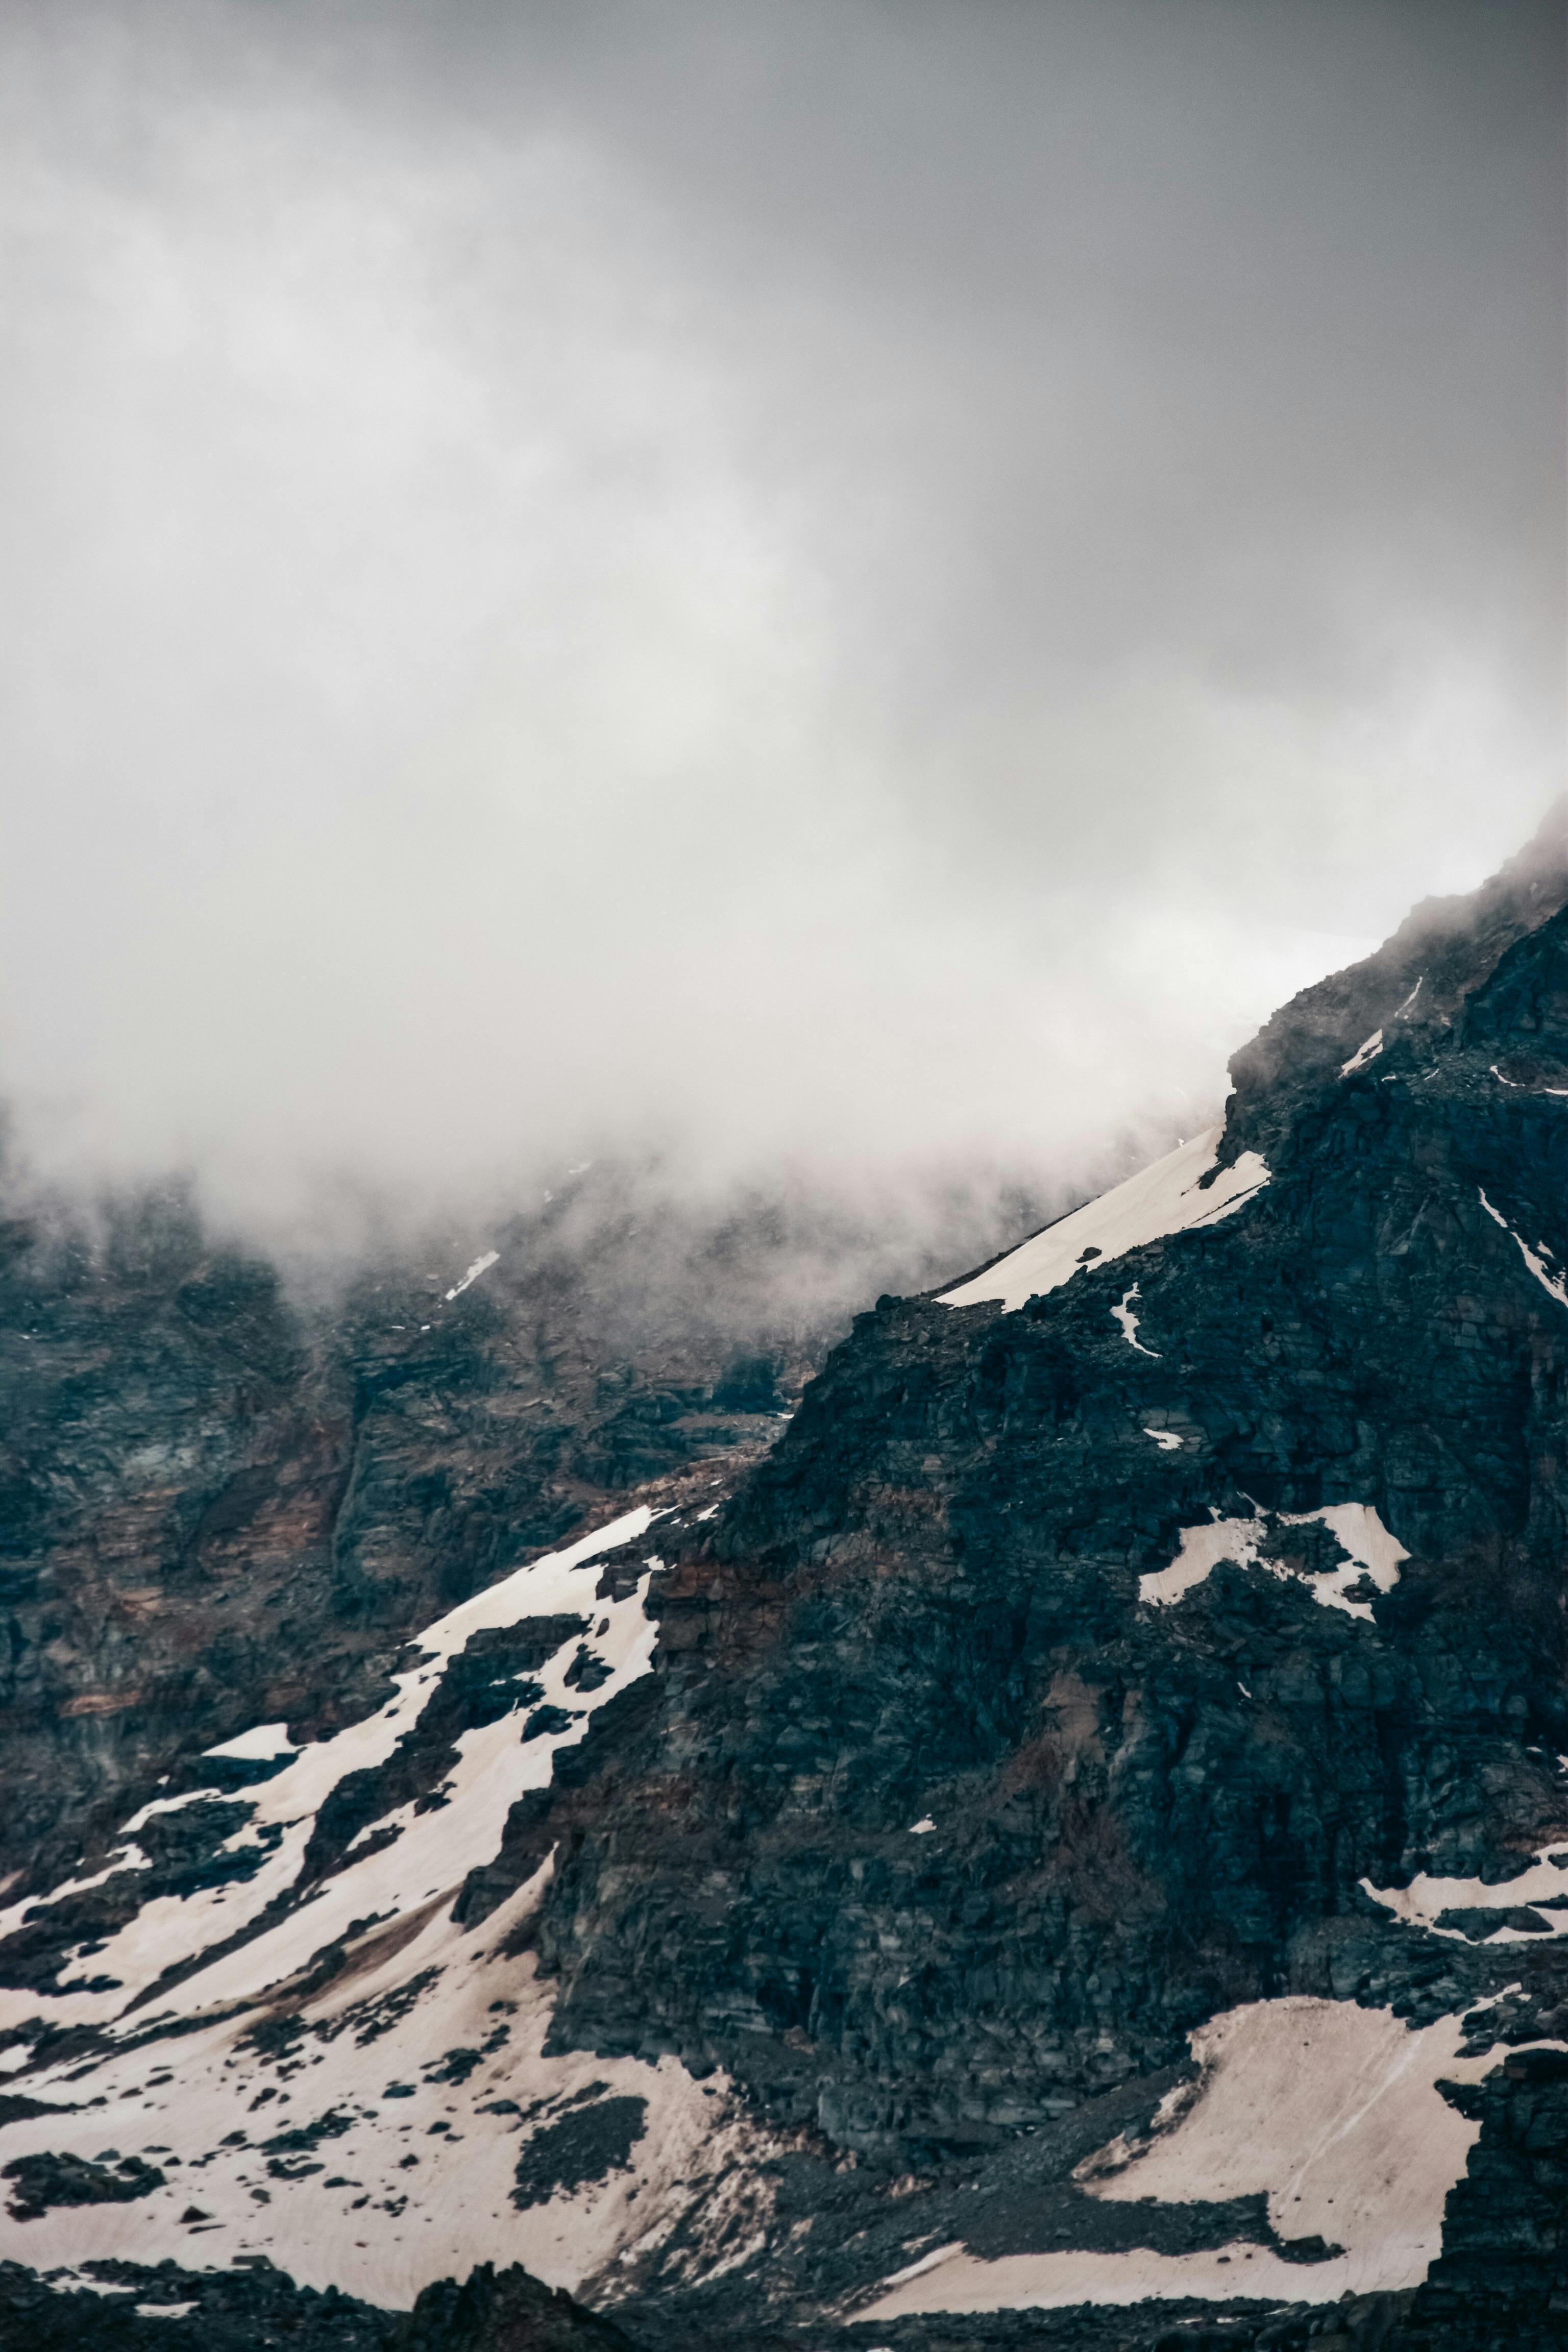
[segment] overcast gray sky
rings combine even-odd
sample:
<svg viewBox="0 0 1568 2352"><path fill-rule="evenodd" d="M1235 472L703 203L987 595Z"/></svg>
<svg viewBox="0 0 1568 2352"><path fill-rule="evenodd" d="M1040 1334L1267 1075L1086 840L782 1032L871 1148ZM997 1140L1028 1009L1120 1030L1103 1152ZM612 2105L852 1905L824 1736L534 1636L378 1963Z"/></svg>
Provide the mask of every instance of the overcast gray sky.
<svg viewBox="0 0 1568 2352"><path fill-rule="evenodd" d="M1364 949L1425 892L1469 887L1521 841L1563 780L1564 271L1562 9L1527 0L11 0L0 16L1 1085L45 1166L122 1171L193 1161L226 1201L276 1217L345 1171L430 1192L647 1140L709 1171L1079 1165L1106 1137L1182 1123L1222 1091L1224 1058L1286 993Z"/></svg>

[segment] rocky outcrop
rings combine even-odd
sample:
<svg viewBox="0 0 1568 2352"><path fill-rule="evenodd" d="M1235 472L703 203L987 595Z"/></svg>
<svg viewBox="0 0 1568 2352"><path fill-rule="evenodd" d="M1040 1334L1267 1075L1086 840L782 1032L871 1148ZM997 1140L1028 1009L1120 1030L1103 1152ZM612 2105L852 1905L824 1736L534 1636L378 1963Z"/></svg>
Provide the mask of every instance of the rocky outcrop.
<svg viewBox="0 0 1568 2352"><path fill-rule="evenodd" d="M907 2352L1171 2352L1174 2346L1467 2352L1568 2341L1568 815L1474 898L1426 907L1375 957L1296 999L1237 1059L1226 1124L965 1280L862 1315L784 1426L770 1364L740 1350L683 1391L664 1342L618 1381L545 1341L541 1271L454 1288L446 1319L373 1286L331 1344L241 1262L172 1255L126 1313L122 1379L50 1391L16 1550L39 1565L17 1608L17 1688L76 1689L110 1650L107 1538L144 1470L156 1494L124 1559L188 1531L123 1658L189 1697L183 1743L148 1805L157 1714L58 1709L61 1723L142 1727L101 1769L122 1791L99 1869L12 1905L0 1953L9 2081L0 2155L28 2240L161 2307L100 2295L86 2341L140 2343L179 2295L212 2343L449 2347L614 2340L520 2270L566 2279L647 2352L860 2343ZM664 1431L649 1508L501 1579L556 1511L600 1503ZM85 1736L40 1718L21 1748L33 1807L42 1756L85 1773ZM78 2288L4 2273L0 2301L47 2332ZM195 1434L177 1479L144 1443L176 1392ZM40 1330L62 1364L72 1309L65 1274ZM130 2243L181 2254L168 2272L110 2260ZM284 2263L367 2299L294 2288ZM196 2234L221 2273L183 2267ZM212 1646L225 1608L245 1637Z"/></svg>
<svg viewBox="0 0 1568 2352"><path fill-rule="evenodd" d="M200 1750L261 1719L285 1720L307 1738L378 1705L399 1645L422 1623L568 1533L613 1517L631 1496L708 1464L721 1471L764 1450L809 1369L816 1335L763 1322L766 1300L705 1315L677 1292L680 1246L698 1267L713 1234L647 1232L612 1199L593 1213L568 1199L499 1231L500 1262L451 1299L459 1268L425 1277L388 1256L315 1304L286 1287L276 1265L212 1234L177 1191L117 1203L97 1220L37 1203L0 1225L0 1732L7 1759L7 1806L0 1825L0 1870L23 1868L41 1885L100 1847L115 1819Z"/></svg>
<svg viewBox="0 0 1568 2352"><path fill-rule="evenodd" d="M1465 2173L1449 2196L1442 2253L1415 2299L1410 2334L1414 2352L1430 2343L1433 2352L1500 2339L1523 2352L1568 2341L1568 2051L1527 2049L1515 2051L1480 2084L1447 2090L1452 2104L1482 2125Z"/></svg>
<svg viewBox="0 0 1568 2352"><path fill-rule="evenodd" d="M781 1444L660 1583L658 1706L591 1786L556 1806L556 1874L536 1933L542 1963L560 1979L557 2041L726 2066L775 2114L897 2164L994 2142L1180 2056L1187 2029L1223 2007L1292 1990L1387 2002L1420 2018L1494 1984L1497 1948L1414 1933L1372 1895L1419 1874L1501 1884L1568 1826L1558 1755L1568 1744L1563 1597L1563 1393L1568 1372L1568 866L1561 824L1476 900L1424 908L1379 957L1296 1001L1243 1056L1217 1165L1261 1150L1270 1180L1231 1213L1082 1269L1019 1311L885 1297L833 1355ZM1328 1606L1313 1544L1351 1504L1394 1539L1397 1576L1346 1581ZM1234 1525L1233 1555L1163 1607L1140 1593L1180 1555L1184 1530Z"/></svg>
<svg viewBox="0 0 1568 2352"><path fill-rule="evenodd" d="M590 2314L562 2291L552 2292L516 2264L498 2272L489 2264L479 2266L463 2284L443 2281L423 2291L405 2326L396 2338L397 2352L632 2352L631 2341L618 2326Z"/></svg>
<svg viewBox="0 0 1568 2352"><path fill-rule="evenodd" d="M188 2343L205 2352L258 2352L284 2341L299 2352L636 2352L622 2329L540 2283L520 2266L480 2265L466 2282L440 2281L425 2290L409 2314L391 2313L330 2288L323 2293L302 2288L264 2261L225 2274L111 2262L92 2265L91 2284L43 2283L14 2263L0 2262L0 2346L24 2352L148 2352Z"/></svg>

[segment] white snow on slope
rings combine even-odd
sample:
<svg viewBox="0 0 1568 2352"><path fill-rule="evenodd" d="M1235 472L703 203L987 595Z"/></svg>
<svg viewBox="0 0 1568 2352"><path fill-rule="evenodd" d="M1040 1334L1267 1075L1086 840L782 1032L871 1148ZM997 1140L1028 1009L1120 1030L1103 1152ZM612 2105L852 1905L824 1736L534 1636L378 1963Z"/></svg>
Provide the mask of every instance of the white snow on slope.
<svg viewBox="0 0 1568 2352"><path fill-rule="evenodd" d="M298 1752L281 1773L238 1793L257 1815L227 1843L236 1851L270 1822L282 1841L250 1881L151 1902L80 1969L122 1979L113 1991L5 1995L13 2021L98 2023L108 2046L26 2074L27 2093L59 2107L0 2129L0 2165L45 2148L93 2159L135 2155L165 2171L164 2185L136 2200L0 2220L0 2252L38 2268L109 2257L226 2265L237 2253L264 2253L308 2284L336 2284L382 2304L408 2304L425 2283L487 2261L520 2261L548 2281L612 2297L628 2263L697 2211L692 2261L721 2262L754 2239L772 2193L758 2166L773 2143L742 2117L721 2075L699 2084L677 2063L543 2054L553 1996L536 1982L532 1956L501 1949L542 1898L551 1864L477 1927L455 1925L450 1907L470 1867L494 1858L514 1798L551 1779L554 1755L583 1737L591 1713L647 1672L656 1631L643 1609L652 1559L626 1600L598 1599L594 1561L650 1526L644 1507L475 1596L427 1631L392 1701L365 1722ZM545 1704L574 1711L568 1728L522 1740L523 1709L459 1737L449 1803L420 1814L407 1805L373 1826L402 1825L395 1842L354 1859L291 1907L286 1900L320 1804L344 1773L384 1759L474 1633L549 1614L587 1619L592 1652L612 1671L594 1691L563 1679L580 1647L574 1633L535 1675ZM538 2203L513 2204L514 2168L536 2142L546 2153L622 2116L638 2121L611 2168L551 2160ZM270 1896L285 1898L253 1939L124 2013L163 1969L257 1921ZM312 1957L340 1939L348 1962L313 1996L300 1991ZM210 1792L142 1807L137 1823ZM282 2132L299 2135L292 2147L262 2145ZM0 1918L9 1930L30 1903Z"/></svg>
<svg viewBox="0 0 1568 2352"><path fill-rule="evenodd" d="M75 2082L28 2079L37 2095L95 2100L90 2112L30 2118L0 2135L3 2160L42 2148L93 2158L109 2147L165 2169L165 2185L134 2202L56 2210L30 2222L0 2222L5 2254L37 2267L110 2258L226 2267L240 2253L263 2253L305 2284L334 2284L380 2304L405 2307L432 2278L466 2274L479 2261L521 2262L549 2284L575 2289L593 2277L602 2296L618 2264L700 2204L710 2207L714 2251L757 2218L756 2166L772 2146L742 2119L722 2076L700 2085L677 2063L543 2054L553 2003L529 1955L507 1962L498 1949L539 1899L549 1868L475 1932L458 1930L437 1903L402 1948L384 1929L361 1941L366 1964L301 2007L306 2030L289 2054L268 2061L246 2042L255 2011L109 2059ZM510 2195L520 2153L606 2096L647 2102L628 2163L518 2210ZM327 2121L314 2146L268 2150L267 2140ZM453 2056L478 2061L464 2082L450 2081ZM194 2227L180 2219L194 2205L205 2218Z"/></svg>
<svg viewBox="0 0 1568 2352"><path fill-rule="evenodd" d="M1139 1286L1134 1284L1124 1295L1121 1302L1111 1307L1110 1314L1121 1325L1124 1338L1134 1349L1151 1357L1157 1357L1158 1352L1148 1349L1136 1336L1141 1318L1132 1310L1131 1302L1139 1297Z"/></svg>
<svg viewBox="0 0 1568 2352"><path fill-rule="evenodd" d="M1107 1263L1162 1237L1226 1216L1268 1182L1269 1170L1258 1153L1246 1152L1206 1189L1199 1189L1200 1180L1214 1166L1222 1129L1206 1130L1097 1200L1069 1213L971 1280L942 1295L940 1301L952 1307L991 1302L1010 1312L1070 1281L1092 1251L1089 1265Z"/></svg>
<svg viewBox="0 0 1568 2352"><path fill-rule="evenodd" d="M1436 2093L1437 2080L1477 2081L1500 2063L1499 2053L1462 2059L1463 2025L1450 2017L1414 2033L1389 2012L1300 1996L1246 2005L1214 2020L1189 2037L1202 2072L1195 2095L1173 2095L1143 2152L1118 2141L1079 2171L1082 2187L1105 2200L1184 2202L1267 2192L1272 2226L1286 2240L1318 2235L1343 2251L1319 2263L1287 2263L1266 2248L1232 2245L1177 2257L1145 2251L1023 2254L986 2262L959 2248L941 2249L857 2318L880 2321L917 2312L1053 2308L1089 2300L1128 2304L1150 2296L1265 2296L1327 2303L1342 2295L1417 2284L1440 2248L1444 2203L1479 2131Z"/></svg>
<svg viewBox="0 0 1568 2352"><path fill-rule="evenodd" d="M1382 1052L1384 1041L1383 1029L1379 1028L1373 1033L1342 1066L1340 1075L1343 1078L1362 1068Z"/></svg>
<svg viewBox="0 0 1568 2352"><path fill-rule="evenodd" d="M1446 1910L1508 1910L1568 1898L1568 1844L1544 1847L1521 1874L1497 1885L1477 1879L1439 1878L1420 1872L1406 1888L1380 1889L1363 1878L1361 1887L1372 1898L1404 1920L1455 1940L1468 1940L1458 1927L1439 1927L1436 1923ZM1552 1929L1550 1936L1501 1924L1485 1941L1489 1944L1511 1942L1542 1944L1568 1933L1568 1912L1547 1912Z"/></svg>
<svg viewBox="0 0 1568 2352"><path fill-rule="evenodd" d="M286 1753L293 1752L293 1743L289 1739L286 1724L277 1723L254 1727L232 1739L202 1752L206 1756L233 1759L247 1761L268 1761Z"/></svg>
<svg viewBox="0 0 1568 2352"><path fill-rule="evenodd" d="M1267 2249L1237 2242L1201 2252L1172 2257L1146 2249L1107 2253L1083 2250L986 2258L971 2255L960 2242L927 2259L919 2275L889 2285L890 2291L854 2315L862 2323L884 2322L924 2313L977 2314L1028 2309L1059 2309L1082 2304L1129 2305L1150 2299L1256 2297L1292 2302L1334 2300L1341 2290L1337 2284L1320 2292L1320 2269L1344 2274L1339 2263L1306 2268L1288 2263Z"/></svg>
<svg viewBox="0 0 1568 2352"><path fill-rule="evenodd" d="M445 1301L449 1303L465 1291L480 1276L499 1261L499 1251L490 1248L472 1262L460 1280L444 1294Z"/></svg>
<svg viewBox="0 0 1568 2352"><path fill-rule="evenodd" d="M1180 1449L1184 1442L1179 1434L1169 1430L1145 1426L1143 1433L1151 1438L1162 1451L1172 1451Z"/></svg>
<svg viewBox="0 0 1568 2352"><path fill-rule="evenodd" d="M1381 1026L1372 1033L1341 1066L1340 1076L1344 1078L1366 1066L1383 1051L1385 1042L1385 1030ZM1419 996L1426 975L1422 975L1391 1017L1392 1022L1401 1020L1409 1013Z"/></svg>
<svg viewBox="0 0 1568 2352"><path fill-rule="evenodd" d="M324 1885L262 1937L188 1979L156 2005L156 2013L193 2014L214 2002L250 1998L301 1965L356 1917L405 1910L445 1888L454 1895L468 1870L493 1857L507 1811L525 1789L548 1783L556 1749L582 1739L591 1712L647 1670L656 1633L637 1595L618 1603L595 1603L593 1577L580 1574L599 1554L644 1533L651 1515L641 1507L566 1549L546 1557L476 1595L419 1635L420 1664L394 1678L395 1696L370 1717L302 1750L280 1774L238 1793L255 1812L221 1849L233 1855L265 1852L264 1831L278 1830L279 1841L247 1881L151 1901L92 1957L90 1975L120 1979L117 1991L49 1996L27 1990L0 1991L0 2028L42 2015L52 2023L107 2022L168 1966L251 1923L293 1885L321 1804L346 1773L384 1763L414 1724L443 1666L479 1631L531 1616L569 1613L604 1621L594 1645L615 1673L598 1690L585 1695L563 1683L577 1645L574 1637L539 1674L544 1703L573 1710L570 1728L522 1744L514 1717L461 1736L449 1806L415 1816L410 1808L389 1818L404 1829L395 1843ZM0 1912L0 1938L45 1907L29 1899ZM145 1806L125 1827L134 1831L153 1813L196 1801L190 1795Z"/></svg>
<svg viewBox="0 0 1568 2352"><path fill-rule="evenodd" d="M1351 1558L1341 1569L1306 1579L1315 1601L1372 1622L1371 1603L1349 1598L1349 1590L1368 1574L1381 1591L1388 1591L1398 1581L1400 1563L1410 1556L1385 1528L1373 1507L1351 1502L1329 1507L1306 1514L1278 1514L1278 1524L1295 1527L1316 1521L1330 1528ZM1181 1529L1178 1554L1168 1568L1140 1577L1140 1600L1157 1605L1170 1605L1205 1580L1221 1559L1264 1567L1283 1579L1291 1574L1280 1562L1258 1558L1258 1546L1273 1523L1266 1515L1251 1519L1219 1519Z"/></svg>
<svg viewBox="0 0 1568 2352"><path fill-rule="evenodd" d="M1551 1274L1543 1262L1542 1256L1530 1247L1489 1201L1483 1189L1478 1188L1480 1203L1489 1217L1514 1239L1531 1273L1547 1292L1561 1304L1568 1306L1568 1290L1562 1276ZM1546 1255L1556 1255L1547 1249Z"/></svg>

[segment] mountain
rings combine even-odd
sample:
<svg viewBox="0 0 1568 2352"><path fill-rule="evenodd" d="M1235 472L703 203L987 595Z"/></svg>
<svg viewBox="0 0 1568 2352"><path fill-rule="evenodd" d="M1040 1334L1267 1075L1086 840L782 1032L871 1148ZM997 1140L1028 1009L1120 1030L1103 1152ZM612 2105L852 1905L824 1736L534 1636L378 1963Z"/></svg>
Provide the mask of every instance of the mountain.
<svg viewBox="0 0 1568 2352"><path fill-rule="evenodd" d="M637 1496L663 1499L764 1452L875 1266L923 1279L935 1269L918 1219L875 1230L864 1211L805 1194L685 1201L650 1172L604 1164L568 1171L537 1202L469 1235L401 1234L326 1281L298 1279L253 1246L212 1231L179 1186L110 1199L100 1211L27 1195L14 1180L0 1194L0 1601L6 1624L0 1700L10 1802L0 1821L0 1874L42 1888L97 1856L117 1822L183 1756L279 1715L310 1738L380 1704L399 1646L434 1616L549 1546L615 1517ZM956 1203L975 1233L996 1232L1007 1202Z"/></svg>
<svg viewBox="0 0 1568 2352"><path fill-rule="evenodd" d="M1293 1000L1237 1058L1224 1123L971 1274L860 1316L784 1421L763 1422L542 1557L527 1445L491 1438L484 1547L426 1517L411 1586L427 1612L357 1646L259 1511L205 1535L248 1629L226 1671L222 1737L198 1706L153 1780L121 1766L119 1824L51 1882L17 1881L0 1923L0 2177L7 2191L0 2341L253 2345L539 2344L612 2326L641 2347L1394 2345L1430 2352L1568 2342L1568 1645L1563 1582L1568 1279L1568 809L1473 897L1425 903L1377 954ZM113 1297L71 1325L97 1412L131 1418L159 1354L117 1346ZM396 1475L463 1491L462 1434L426 1408ZM132 1558L129 1524L102 1528L86 1475L58 1507L84 1559ZM16 1851L81 1805L79 1775L48 1809L35 1763L29 1748ZM129 1613L115 1638L131 1682L157 1646Z"/></svg>
<svg viewBox="0 0 1568 2352"><path fill-rule="evenodd" d="M384 1696L386 1667L410 1633L524 1557L618 1510L631 1491L766 1445L812 1360L795 1338L762 1330L737 1343L724 1328L622 1328L631 1215L621 1202L599 1202L584 1239L564 1232L575 1188L556 1204L503 1226L467 1282L448 1244L414 1260L389 1253L322 1302L294 1296L266 1256L211 1234L178 1190L117 1202L100 1222L19 1211L0 1229L0 1582L10 1633L0 1697L11 1804L0 1827L0 1864L48 1879L79 1861L180 1755L280 1714L310 1737Z"/></svg>

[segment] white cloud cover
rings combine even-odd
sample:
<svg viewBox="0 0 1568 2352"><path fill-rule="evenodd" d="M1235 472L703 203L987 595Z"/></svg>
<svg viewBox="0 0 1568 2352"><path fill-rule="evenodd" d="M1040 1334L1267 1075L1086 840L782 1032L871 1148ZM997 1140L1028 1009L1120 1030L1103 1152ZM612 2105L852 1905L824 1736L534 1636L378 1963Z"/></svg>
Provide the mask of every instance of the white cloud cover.
<svg viewBox="0 0 1568 2352"><path fill-rule="evenodd" d="M0 433L5 853L0 881L0 1079L35 1160L68 1173L193 1164L230 1207L275 1220L343 1173L428 1195L600 1150L655 1147L718 1177L795 1163L844 1181L918 1162L1061 1171L1128 1129L1189 1131L1222 1092L1224 1055L1293 987L1361 950L1424 892L1475 882L1534 824L1561 760L1559 131L1538 87L1551 11L1307 8L1266 22L1194 1L1175 49L1158 8L793 8L548 9L59 1L10 9L0 31Z"/></svg>

